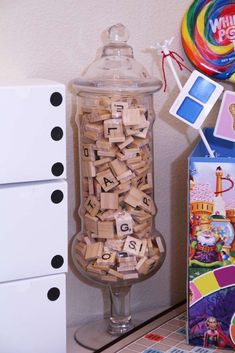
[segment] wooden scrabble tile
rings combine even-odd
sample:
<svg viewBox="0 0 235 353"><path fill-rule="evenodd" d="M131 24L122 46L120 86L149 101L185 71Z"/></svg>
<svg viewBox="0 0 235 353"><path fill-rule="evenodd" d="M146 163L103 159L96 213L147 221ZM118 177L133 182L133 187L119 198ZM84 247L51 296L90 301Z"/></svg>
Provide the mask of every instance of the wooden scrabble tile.
<svg viewBox="0 0 235 353"><path fill-rule="evenodd" d="M115 265L116 253L117 252L111 252L105 251L107 252L103 252L102 256L98 259L97 259L96 263L99 265L106 266L113 266Z"/></svg>
<svg viewBox="0 0 235 353"><path fill-rule="evenodd" d="M147 182L152 188L153 186L153 178L152 173L148 172L150 173L147 173Z"/></svg>
<svg viewBox="0 0 235 353"><path fill-rule="evenodd" d="M135 156L137 157L130 158L126 161L128 162L126 162L128 166L132 164L138 163L142 161L142 160L141 156Z"/></svg>
<svg viewBox="0 0 235 353"><path fill-rule="evenodd" d="M86 213L84 217L85 228L90 231L96 234L97 234L98 230L98 218L90 215L91 214Z"/></svg>
<svg viewBox="0 0 235 353"><path fill-rule="evenodd" d="M83 131L83 136L93 141L95 141L100 138L99 132L98 134L96 131Z"/></svg>
<svg viewBox="0 0 235 353"><path fill-rule="evenodd" d="M123 274L118 272L119 271L117 271L113 269L109 269L108 273L120 279L123 279Z"/></svg>
<svg viewBox="0 0 235 353"><path fill-rule="evenodd" d="M99 183L103 189L103 190L107 192L108 191L112 189L119 184L119 183L113 174L110 169L106 169L108 170L101 172L96 175L96 178Z"/></svg>
<svg viewBox="0 0 235 353"><path fill-rule="evenodd" d="M86 248L86 244L81 242L76 242L75 248L75 252L80 254L84 257L85 256Z"/></svg>
<svg viewBox="0 0 235 353"><path fill-rule="evenodd" d="M133 171L137 170L144 167L146 164L146 162L142 160L140 162L134 163L128 163L128 167Z"/></svg>
<svg viewBox="0 0 235 353"><path fill-rule="evenodd" d="M149 225L149 223L147 222L143 222L143 223L135 225L134 228L134 232L139 232L145 230Z"/></svg>
<svg viewBox="0 0 235 353"><path fill-rule="evenodd" d="M158 246L160 252L163 253L165 251L164 247L162 243L162 241L160 237L156 237L157 246Z"/></svg>
<svg viewBox="0 0 235 353"><path fill-rule="evenodd" d="M100 209L100 203L96 197L94 196L89 196L85 202L84 206L88 213L92 216L96 216Z"/></svg>
<svg viewBox="0 0 235 353"><path fill-rule="evenodd" d="M122 240L117 239L111 240L113 239L107 239L105 243L105 245L108 249L116 251L121 251L123 247L124 241Z"/></svg>
<svg viewBox="0 0 235 353"><path fill-rule="evenodd" d="M119 193L117 194L120 194L128 192L130 190L131 186L130 182L126 181L128 182L122 183L119 185L118 186L115 190Z"/></svg>
<svg viewBox="0 0 235 353"><path fill-rule="evenodd" d="M139 154L140 150L138 147L132 147L134 148L127 147L129 148L124 148L122 151L122 152L126 158L127 159L135 157Z"/></svg>
<svg viewBox="0 0 235 353"><path fill-rule="evenodd" d="M106 157L104 158L99 159L95 161L94 162L94 166L96 167L106 164L108 169L108 164L111 160L111 159L110 157Z"/></svg>
<svg viewBox="0 0 235 353"><path fill-rule="evenodd" d="M76 260L83 269L86 270L86 268L89 263L89 262L85 260L84 256L79 254L78 252L75 257L76 259Z"/></svg>
<svg viewBox="0 0 235 353"><path fill-rule="evenodd" d="M110 166L115 176L118 176L126 172L127 170L128 172L128 169L125 163L120 161L121 160L115 159L111 162L110 161Z"/></svg>
<svg viewBox="0 0 235 353"><path fill-rule="evenodd" d="M123 173L117 176L117 180L121 182L125 183L130 180L135 176L131 171L132 170L128 170Z"/></svg>
<svg viewBox="0 0 235 353"><path fill-rule="evenodd" d="M103 243L101 242L98 242L87 245L85 257L86 260L90 260L94 259L101 258L103 249Z"/></svg>
<svg viewBox="0 0 235 353"><path fill-rule="evenodd" d="M123 132L122 120L120 119L111 119L104 121L104 134L105 138L116 138L115 142L119 142L124 142L125 138ZM120 138L120 140L118 141L118 138ZM124 140L123 138L124 136Z"/></svg>
<svg viewBox="0 0 235 353"><path fill-rule="evenodd" d="M94 195L94 179L91 177L86 178L88 179L88 189L89 195Z"/></svg>
<svg viewBox="0 0 235 353"><path fill-rule="evenodd" d="M140 257L144 257L146 252L147 244L147 239L142 239L142 245L140 247L138 256Z"/></svg>
<svg viewBox="0 0 235 353"><path fill-rule="evenodd" d="M123 249L123 251L127 252L129 254L136 255L137 257L142 247L142 241L131 236L127 236Z"/></svg>
<svg viewBox="0 0 235 353"><path fill-rule="evenodd" d="M124 211L122 212L118 213L115 213L116 229L117 233L119 236L128 235L133 233L133 220L130 214Z"/></svg>
<svg viewBox="0 0 235 353"><path fill-rule="evenodd" d="M123 275L123 280L135 279L139 278L139 274L136 272L130 272L132 273L128 273Z"/></svg>
<svg viewBox="0 0 235 353"><path fill-rule="evenodd" d="M95 267L93 268L97 268L101 270L106 272L107 274L108 270L109 272L110 266L100 265L96 263L98 262L94 262L93 266Z"/></svg>
<svg viewBox="0 0 235 353"><path fill-rule="evenodd" d="M140 113L139 123L135 123L137 124L133 125L133 129L134 128L137 130L143 129L147 127L148 125L149 127L150 122L146 120L144 113L141 110Z"/></svg>
<svg viewBox="0 0 235 353"><path fill-rule="evenodd" d="M99 238L112 239L113 239L115 234L114 233L114 225L113 221L98 221L98 234Z"/></svg>
<svg viewBox="0 0 235 353"><path fill-rule="evenodd" d="M136 256L127 254L127 256L122 257L118 257L118 261L120 265L126 265L124 266L131 265L135 265L135 267L137 263Z"/></svg>
<svg viewBox="0 0 235 353"><path fill-rule="evenodd" d="M136 125L141 124L142 120L141 114L141 110L138 108L129 108L126 115L123 116L123 124L126 126Z"/></svg>
<svg viewBox="0 0 235 353"><path fill-rule="evenodd" d="M131 184L136 188L140 189L140 187L146 183L146 174L142 174L144 175L139 175L131 180Z"/></svg>
<svg viewBox="0 0 235 353"><path fill-rule="evenodd" d="M116 145L115 147L111 147L110 150L99 150L97 151L97 155L101 157L116 157L117 151L118 151L118 147Z"/></svg>
<svg viewBox="0 0 235 353"><path fill-rule="evenodd" d="M147 171L148 173L150 167L148 163L144 163L147 165L145 167L137 169L138 170L135 170L136 175L139 176L146 174L147 174Z"/></svg>
<svg viewBox="0 0 235 353"><path fill-rule="evenodd" d="M92 111L89 115L89 121L93 123L94 122L103 121L111 118L111 113L109 111L105 110L101 111L103 110L92 110Z"/></svg>
<svg viewBox="0 0 235 353"><path fill-rule="evenodd" d="M109 168L109 164L105 163L107 164L101 164L103 165L96 166L96 172L99 173L108 169L106 168Z"/></svg>
<svg viewBox="0 0 235 353"><path fill-rule="evenodd" d="M146 138L145 139L139 138L135 136L132 145L139 148L143 148L145 146L149 144L149 140L150 139ZM149 148L148 150L148 156L149 154Z"/></svg>
<svg viewBox="0 0 235 353"><path fill-rule="evenodd" d="M144 223L142 222L148 221L152 219L152 215L150 213L146 213L143 215L139 215L133 216L133 219L138 223ZM138 235L139 237L139 234Z"/></svg>
<svg viewBox="0 0 235 353"><path fill-rule="evenodd" d="M111 143L115 143L124 142L125 140L125 136L123 135L124 136L114 137L110 137L109 140Z"/></svg>
<svg viewBox="0 0 235 353"><path fill-rule="evenodd" d="M114 214L113 210L109 210L105 211L102 211L97 214L97 217L102 221L111 221L115 220L114 215Z"/></svg>
<svg viewBox="0 0 235 353"><path fill-rule="evenodd" d="M138 262L136 266L136 270L139 272L140 269L147 259L147 257L145 256L141 258Z"/></svg>
<svg viewBox="0 0 235 353"><path fill-rule="evenodd" d="M90 161L94 161L95 159L95 152L92 145L90 144L81 144L81 157L83 160Z"/></svg>
<svg viewBox="0 0 235 353"><path fill-rule="evenodd" d="M90 239L88 239L90 238L86 236L85 235L84 240L86 244L86 245L90 245L92 243Z"/></svg>
<svg viewBox="0 0 235 353"><path fill-rule="evenodd" d="M145 275L153 269L153 268L157 263L159 261L159 257L158 256L154 256L151 258L147 259L139 269L138 272L143 274Z"/></svg>
<svg viewBox="0 0 235 353"><path fill-rule="evenodd" d="M131 136L130 136L126 138L125 137L125 141L121 143L118 144L119 149L121 150L126 147L130 145L134 140L135 139Z"/></svg>
<svg viewBox="0 0 235 353"><path fill-rule="evenodd" d="M145 139L148 133L149 128L150 124L150 122L148 121L146 121L145 127L139 129L139 132L135 133L135 137L136 136L140 138Z"/></svg>
<svg viewBox="0 0 235 353"><path fill-rule="evenodd" d="M92 161L82 161L82 170L83 176L88 177L95 177L96 175L96 170L94 165Z"/></svg>
<svg viewBox="0 0 235 353"><path fill-rule="evenodd" d="M98 200L100 200L100 194L102 190L101 186L98 182L98 181L94 179L94 193Z"/></svg>
<svg viewBox="0 0 235 353"><path fill-rule="evenodd" d="M139 205L139 207L143 208L145 211L153 215L155 215L156 211L156 210L152 197L141 191L142 195L141 201Z"/></svg>
<svg viewBox="0 0 235 353"><path fill-rule="evenodd" d="M100 137L103 133L104 129L102 122L101 124L99 123L94 124L92 123L87 123L85 127L86 131L93 131L98 133Z"/></svg>
<svg viewBox="0 0 235 353"><path fill-rule="evenodd" d="M99 139L101 140L97 140L96 143L96 148L101 151L109 151L111 149L112 145L110 141L103 139Z"/></svg>
<svg viewBox="0 0 235 353"><path fill-rule="evenodd" d="M141 191L134 187L132 187L126 196L124 200L124 202L135 208L136 207L140 204L143 196Z"/></svg>
<svg viewBox="0 0 235 353"><path fill-rule="evenodd" d="M100 200L101 210L110 209L110 210L114 210L118 209L119 206L118 193L114 192L107 192L105 193L101 192L100 196Z"/></svg>
<svg viewBox="0 0 235 353"><path fill-rule="evenodd" d="M118 160L122 161L122 162L126 160L126 158L124 154L120 152L118 152L117 151L116 156L118 159Z"/></svg>
<svg viewBox="0 0 235 353"><path fill-rule="evenodd" d="M142 185L138 188L142 191L147 191L152 189L152 186L148 185L150 184L145 184L143 185Z"/></svg>
<svg viewBox="0 0 235 353"><path fill-rule="evenodd" d="M112 117L115 118L122 118L127 115L128 109L128 103L126 102L113 102L111 105Z"/></svg>
<svg viewBox="0 0 235 353"><path fill-rule="evenodd" d="M134 136L135 134L136 132L137 134L137 130L134 129L134 127L128 126L124 126L124 131L125 135L129 137L130 136Z"/></svg>
<svg viewBox="0 0 235 353"><path fill-rule="evenodd" d="M87 271L101 275L101 274L104 275L106 274L106 271L103 271L102 269L95 267L91 262L87 267L86 269Z"/></svg>

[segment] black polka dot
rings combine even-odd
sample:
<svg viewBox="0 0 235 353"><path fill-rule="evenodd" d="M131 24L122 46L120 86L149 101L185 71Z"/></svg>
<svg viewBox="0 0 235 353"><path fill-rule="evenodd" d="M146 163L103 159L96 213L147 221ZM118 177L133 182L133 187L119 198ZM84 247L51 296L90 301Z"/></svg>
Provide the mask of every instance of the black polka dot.
<svg viewBox="0 0 235 353"><path fill-rule="evenodd" d="M58 127L54 127L51 132L51 136L53 140L57 141L61 140L63 136L63 132L62 128L57 126Z"/></svg>
<svg viewBox="0 0 235 353"><path fill-rule="evenodd" d="M58 106L62 103L63 99L62 95L60 95L62 94L58 92L54 92L51 96L50 99L50 103L54 106Z"/></svg>
<svg viewBox="0 0 235 353"><path fill-rule="evenodd" d="M60 190L55 190L51 195L51 201L56 204L60 203L63 199L64 195L62 191Z"/></svg>
<svg viewBox="0 0 235 353"><path fill-rule="evenodd" d="M51 169L52 173L54 176L58 176L62 175L63 171L64 171L64 167L62 163L58 162L54 164Z"/></svg>
<svg viewBox="0 0 235 353"><path fill-rule="evenodd" d="M50 301L54 301L58 299L60 295L60 290L56 287L51 288L48 292L47 295L47 296Z"/></svg>
<svg viewBox="0 0 235 353"><path fill-rule="evenodd" d="M56 255L52 258L51 263L52 267L56 269L62 267L62 266L64 262L64 260L62 256L60 255Z"/></svg>

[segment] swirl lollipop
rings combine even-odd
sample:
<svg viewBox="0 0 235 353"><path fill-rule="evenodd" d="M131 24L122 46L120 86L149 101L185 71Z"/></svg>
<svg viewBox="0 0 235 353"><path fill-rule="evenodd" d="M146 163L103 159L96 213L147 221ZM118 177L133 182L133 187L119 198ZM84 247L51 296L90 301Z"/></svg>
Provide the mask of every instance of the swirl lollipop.
<svg viewBox="0 0 235 353"><path fill-rule="evenodd" d="M212 76L213 78L235 82L235 4L234 0L194 0L194 1L184 16L182 26L182 40L184 49L188 57L196 67L206 74Z"/></svg>

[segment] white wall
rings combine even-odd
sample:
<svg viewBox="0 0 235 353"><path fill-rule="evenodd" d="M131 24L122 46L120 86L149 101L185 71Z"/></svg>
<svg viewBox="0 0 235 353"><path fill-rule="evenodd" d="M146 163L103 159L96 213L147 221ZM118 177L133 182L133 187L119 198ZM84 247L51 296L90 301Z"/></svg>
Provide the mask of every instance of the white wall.
<svg viewBox="0 0 235 353"><path fill-rule="evenodd" d="M172 48L184 57L180 36L180 26L183 14L192 1L186 0L66 0L0 0L0 77L40 77L59 81L66 84L72 79L80 75L83 70L95 57L98 49L102 46L101 35L104 30L111 25L120 22L127 26L131 35L129 43L133 46L136 59L143 63L152 74L162 77L160 66L160 57L154 60L150 54L145 52L147 48L159 41L175 36ZM169 115L168 111L177 93L176 85L168 68L166 68L168 87L167 92L160 91L155 96L156 113L157 117L154 129L155 149L155 167L156 201L158 208L156 223L158 230L163 233L167 246L167 258L162 269L150 279L132 287L132 308L136 311L142 308L151 308L174 304L185 298L186 258L186 200L187 158L197 139L197 133ZM78 278L70 269L67 282L68 311L68 324L70 325L88 321L91 315L101 315L108 310L107 290L104 297L101 290L85 283L84 279ZM76 134L71 97L68 93L67 104L67 137L69 200L69 238L71 239L77 228L75 220L78 198L75 191L78 183L76 152ZM215 108L207 122L208 126L214 123ZM179 75L185 81L189 72L185 71ZM186 58L186 65L190 65Z"/></svg>

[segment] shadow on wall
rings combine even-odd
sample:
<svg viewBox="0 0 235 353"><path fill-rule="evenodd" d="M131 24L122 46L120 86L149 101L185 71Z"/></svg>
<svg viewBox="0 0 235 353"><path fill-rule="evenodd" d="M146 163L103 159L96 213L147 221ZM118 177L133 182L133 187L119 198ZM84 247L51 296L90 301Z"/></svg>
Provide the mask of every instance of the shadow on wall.
<svg viewBox="0 0 235 353"><path fill-rule="evenodd" d="M197 136L198 136L197 132L192 130L189 126L179 121L168 113L171 106L179 92L178 88L176 86L171 92L161 109L158 115L158 118L164 121L164 124L169 124L171 130L175 130L172 143L179 144L182 137L184 141L183 142L185 147L185 140L188 147L182 152L177 152L176 158L171 162L169 174L170 196L169 194L170 201L169 210L170 230L167 253L171 255L168 258L170 269L170 276L169 280L170 288L170 301L172 305L182 300L186 297L187 267L187 188L188 158L192 151L198 140ZM181 81L185 81L184 77ZM180 147L179 145L178 151L180 151Z"/></svg>

